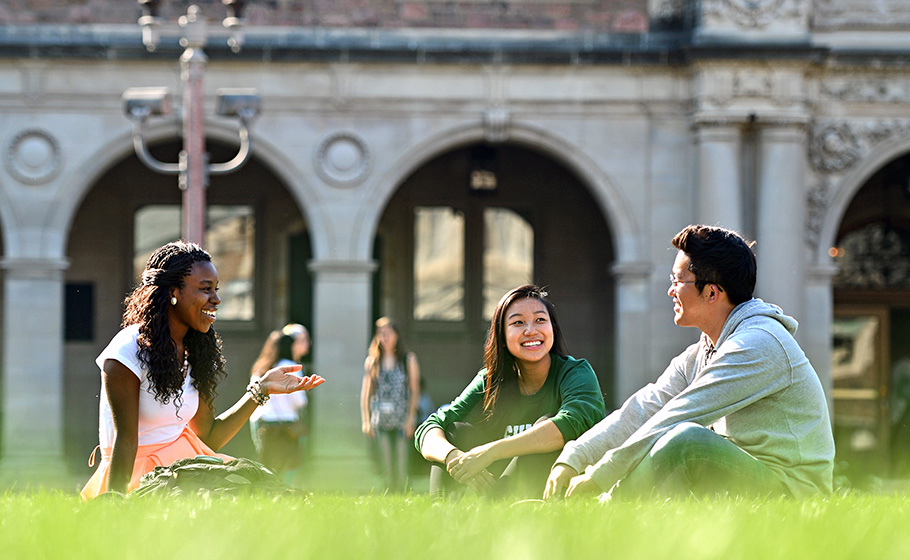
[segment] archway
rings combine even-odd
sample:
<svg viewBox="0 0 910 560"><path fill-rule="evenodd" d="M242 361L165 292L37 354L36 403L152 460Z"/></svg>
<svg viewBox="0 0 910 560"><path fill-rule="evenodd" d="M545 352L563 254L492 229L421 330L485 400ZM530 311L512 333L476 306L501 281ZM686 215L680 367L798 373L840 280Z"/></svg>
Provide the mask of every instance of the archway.
<svg viewBox="0 0 910 560"><path fill-rule="evenodd" d="M82 199L70 228L66 254L71 266L66 272L65 411L66 454L74 473L86 472L85 458L97 442L97 415L100 381L94 359L119 328L123 300L136 281L136 269L142 267L150 249L178 237L181 196L176 177L157 174L147 168L132 154L111 165L94 183ZM263 161L254 156L245 166L233 174L211 177L207 192L208 226L206 246L219 270L223 303L216 329L222 337L230 374L220 387L216 408L221 410L234 403L248 381L248 372L269 331L291 321L312 325L312 282L305 265L312 257L307 223L288 187ZM176 161L180 146L179 139L157 142L150 147L154 156L163 161ZM226 453L241 456L255 456L245 429L224 448ZM210 139L207 148L213 161L227 161L236 151L236 147Z"/></svg>
<svg viewBox="0 0 910 560"><path fill-rule="evenodd" d="M582 181L549 155L522 144L489 145L476 142L452 149L428 160L402 183L385 208L377 232L375 256L380 265L376 275L373 316L388 315L396 320L409 347L417 353L428 388L438 405L455 397L482 365L482 350L491 308L507 289L529 281L548 286L571 354L589 359L597 372L608 403L613 401L614 284L608 269L615 259L614 242L596 201Z"/></svg>
<svg viewBox="0 0 910 560"><path fill-rule="evenodd" d="M870 176L854 195L843 215L830 254L839 270L834 279L833 362L832 366L835 434L840 464L849 464L851 475L906 476L910 471L910 354L905 342L910 333L910 155L905 154L892 159Z"/></svg>

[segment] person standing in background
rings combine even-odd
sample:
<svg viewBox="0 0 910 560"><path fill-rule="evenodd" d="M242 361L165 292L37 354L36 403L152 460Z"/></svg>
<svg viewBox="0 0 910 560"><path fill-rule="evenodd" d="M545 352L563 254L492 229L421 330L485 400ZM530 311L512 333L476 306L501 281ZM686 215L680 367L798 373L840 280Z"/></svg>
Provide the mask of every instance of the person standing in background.
<svg viewBox="0 0 910 560"><path fill-rule="evenodd" d="M398 330L389 318L383 317L376 321L374 334L364 366L364 375L360 402L361 406L362 432L367 436L376 440L381 465L387 489L394 491L405 490L408 472L409 442L414 436L420 393L420 372L416 356L406 350Z"/></svg>
<svg viewBox="0 0 910 560"><path fill-rule="evenodd" d="M261 462L278 474L289 484L294 485L301 454L300 440L307 434L306 409L308 402L305 391L274 396L264 405L256 409L250 417L251 435ZM311 345L310 334L302 324L288 324L280 330L272 331L251 370L251 380L259 379L265 372L274 367L299 365L309 353Z"/></svg>

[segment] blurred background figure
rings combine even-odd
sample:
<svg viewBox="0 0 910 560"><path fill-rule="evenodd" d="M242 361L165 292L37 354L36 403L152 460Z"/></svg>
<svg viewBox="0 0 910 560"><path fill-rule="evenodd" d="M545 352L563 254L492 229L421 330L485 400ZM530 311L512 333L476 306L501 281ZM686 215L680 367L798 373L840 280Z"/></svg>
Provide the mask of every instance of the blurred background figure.
<svg viewBox="0 0 910 560"><path fill-rule="evenodd" d="M376 321L374 334L364 366L364 374L361 397L362 432L375 441L386 488L393 491L402 491L406 488L410 442L415 432L420 394L420 375L418 362L415 354L407 352L398 330L389 318L383 317Z"/></svg>
<svg viewBox="0 0 910 560"><path fill-rule="evenodd" d="M260 461L282 477L289 484L297 486L297 472L302 454L301 439L308 435L307 408L308 400L305 391L287 394L273 395L267 403L257 409L250 418L251 435ZM251 370L251 379L255 380L273 367L300 364L309 355L311 342L308 330L301 324L288 324L280 330L273 331L269 336ZM298 375L308 375L306 365Z"/></svg>

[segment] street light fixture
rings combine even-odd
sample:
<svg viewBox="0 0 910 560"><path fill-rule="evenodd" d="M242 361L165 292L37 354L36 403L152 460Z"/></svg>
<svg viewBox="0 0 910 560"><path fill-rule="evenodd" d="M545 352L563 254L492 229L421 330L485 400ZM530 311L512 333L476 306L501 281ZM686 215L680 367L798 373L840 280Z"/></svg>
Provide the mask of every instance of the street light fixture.
<svg viewBox="0 0 910 560"><path fill-rule="evenodd" d="M207 42L208 30L198 6L190 5L186 15L179 18L180 44L186 49L180 57L183 94L182 119L184 145L177 163L165 163L154 158L148 150L143 137L147 120L151 117L168 116L173 113L169 89L162 87L128 88L122 95L123 111L134 124L133 142L137 156L145 165L158 172L179 175L179 187L183 190L183 235L186 240L202 244L205 226L205 190L208 184L208 176L229 173L239 169L249 158L251 147L249 128L261 109L261 101L255 89L218 89L216 115L240 119L239 131L240 147L236 156L228 162L210 164L205 149L203 102L203 77L208 58L202 49ZM164 28L163 19L159 16L160 0L138 0L144 12L138 23L143 27L143 43L150 52L156 49L163 31L174 31ZM238 52L243 41L243 0L221 0L228 8L228 16L222 24L231 31L228 43L234 52Z"/></svg>
<svg viewBox="0 0 910 560"><path fill-rule="evenodd" d="M170 115L172 111L169 88L163 87L147 87L143 88L129 88L123 93L124 109L125 113L132 119L143 120L150 116Z"/></svg>
<svg viewBox="0 0 910 560"><path fill-rule="evenodd" d="M160 16L160 0L138 0L143 10L143 16L139 18L138 22L143 30L143 43L150 52L155 50L160 39L159 30L164 21Z"/></svg>
<svg viewBox="0 0 910 560"><path fill-rule="evenodd" d="M223 21L223 26L232 32L227 42L233 52L239 52L241 48L244 38L243 31L244 20L242 14L245 4L245 0L221 0L227 9L227 16Z"/></svg>

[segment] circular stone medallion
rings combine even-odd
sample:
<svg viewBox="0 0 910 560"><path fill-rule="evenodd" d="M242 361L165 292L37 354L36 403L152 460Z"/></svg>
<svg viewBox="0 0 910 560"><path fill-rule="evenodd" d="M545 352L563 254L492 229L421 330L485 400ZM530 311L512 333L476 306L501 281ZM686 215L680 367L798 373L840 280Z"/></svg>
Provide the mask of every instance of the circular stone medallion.
<svg viewBox="0 0 910 560"><path fill-rule="evenodd" d="M61 160L59 145L55 138L49 133L40 129L26 129L13 137L4 153L5 166L10 174L19 181L25 184L35 185L45 183L53 179L59 173Z"/></svg>
<svg viewBox="0 0 910 560"><path fill-rule="evenodd" d="M368 174L372 158L370 150L367 144L363 139L351 132L337 132L327 136L320 141L315 154L315 167L320 176L328 183L337 186L344 187L353 186L361 182Z"/></svg>

